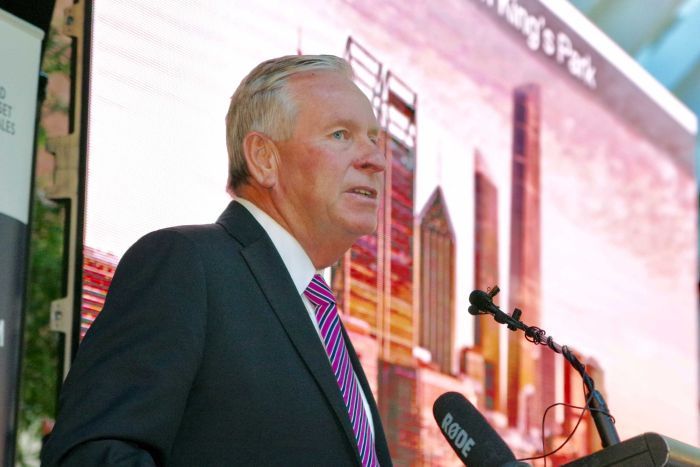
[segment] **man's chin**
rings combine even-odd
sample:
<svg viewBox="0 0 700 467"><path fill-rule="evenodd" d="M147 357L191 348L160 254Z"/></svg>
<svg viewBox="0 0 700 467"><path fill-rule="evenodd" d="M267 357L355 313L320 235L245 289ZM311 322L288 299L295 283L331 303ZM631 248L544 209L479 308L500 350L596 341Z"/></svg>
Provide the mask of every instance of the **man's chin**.
<svg viewBox="0 0 700 467"><path fill-rule="evenodd" d="M362 224L358 224L354 225L350 231L358 238L365 236L374 234L377 229L377 221Z"/></svg>
<svg viewBox="0 0 700 467"><path fill-rule="evenodd" d="M343 232L342 235L347 236L349 240L353 243L359 238L365 236L375 234L378 224L378 218L376 213L363 212L353 211L346 211L348 215L332 217L330 228L338 232Z"/></svg>

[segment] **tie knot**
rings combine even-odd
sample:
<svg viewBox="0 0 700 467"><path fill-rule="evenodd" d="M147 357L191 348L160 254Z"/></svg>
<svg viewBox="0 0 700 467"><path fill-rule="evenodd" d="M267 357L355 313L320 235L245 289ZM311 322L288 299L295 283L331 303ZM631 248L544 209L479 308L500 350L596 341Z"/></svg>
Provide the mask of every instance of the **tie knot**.
<svg viewBox="0 0 700 467"><path fill-rule="evenodd" d="M304 292L305 296L315 305L320 305L326 303L335 303L335 298L332 292L321 275L317 274L316 273Z"/></svg>

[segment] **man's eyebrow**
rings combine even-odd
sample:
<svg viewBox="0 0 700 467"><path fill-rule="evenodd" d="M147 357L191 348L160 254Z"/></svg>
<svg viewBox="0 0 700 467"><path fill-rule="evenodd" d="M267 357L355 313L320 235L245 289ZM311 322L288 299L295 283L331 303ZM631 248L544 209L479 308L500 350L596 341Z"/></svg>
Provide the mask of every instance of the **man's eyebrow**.
<svg viewBox="0 0 700 467"><path fill-rule="evenodd" d="M353 119L341 118L331 119L331 123L329 126L333 127L335 126L354 127L352 128L359 126L358 122L351 120Z"/></svg>
<svg viewBox="0 0 700 467"><path fill-rule="evenodd" d="M350 128L355 129L362 125L357 121L352 119L343 118L339 118L331 121L333 122L327 126L332 127L341 126ZM378 125L373 125L368 128L368 133L373 135L377 135L382 131Z"/></svg>

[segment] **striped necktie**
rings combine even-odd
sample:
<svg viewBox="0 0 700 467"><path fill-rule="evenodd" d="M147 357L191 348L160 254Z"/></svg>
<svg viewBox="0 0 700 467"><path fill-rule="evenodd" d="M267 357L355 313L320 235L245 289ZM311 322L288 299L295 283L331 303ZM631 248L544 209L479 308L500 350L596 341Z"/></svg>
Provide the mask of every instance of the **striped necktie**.
<svg viewBox="0 0 700 467"><path fill-rule="evenodd" d="M356 376L351 364L346 346L341 331L340 321L334 296L328 286L320 275L315 275L304 294L315 307L315 314L321 333L325 348L330 358L332 368L348 411L362 461L362 465L372 467L379 466L374 446L373 439Z"/></svg>

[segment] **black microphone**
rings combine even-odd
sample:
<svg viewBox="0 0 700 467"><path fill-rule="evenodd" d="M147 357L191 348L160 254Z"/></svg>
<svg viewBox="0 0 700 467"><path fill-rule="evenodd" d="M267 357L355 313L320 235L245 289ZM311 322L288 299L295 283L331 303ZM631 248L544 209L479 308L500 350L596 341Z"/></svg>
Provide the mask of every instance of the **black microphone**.
<svg viewBox="0 0 700 467"><path fill-rule="evenodd" d="M501 309L494 304L492 300L492 296L486 292L479 290L475 290L470 293L469 297L469 301L472 305L481 310L491 313L496 314L503 313Z"/></svg>
<svg viewBox="0 0 700 467"><path fill-rule="evenodd" d="M517 462L513 453L498 434L488 423L476 408L461 394L454 392L448 392L438 397L433 406L433 413L436 421L443 435L463 463L468 466L482 466L486 467L528 465L524 463Z"/></svg>

